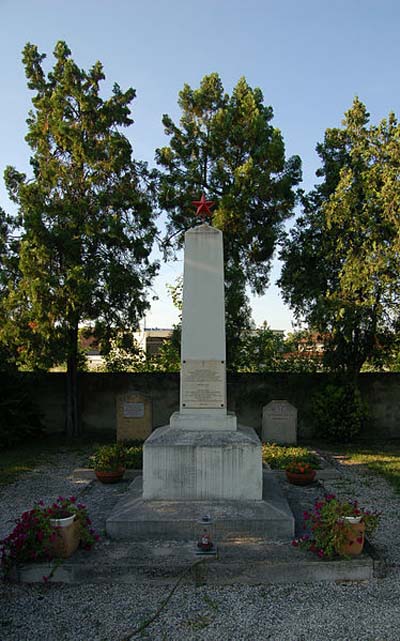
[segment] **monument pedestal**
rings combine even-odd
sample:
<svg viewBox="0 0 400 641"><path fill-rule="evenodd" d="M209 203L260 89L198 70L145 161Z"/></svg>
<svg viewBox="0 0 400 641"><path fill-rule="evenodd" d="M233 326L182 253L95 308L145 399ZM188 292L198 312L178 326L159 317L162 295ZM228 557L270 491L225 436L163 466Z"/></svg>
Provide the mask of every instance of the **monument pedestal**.
<svg viewBox="0 0 400 641"><path fill-rule="evenodd" d="M170 418L170 427L191 431L233 431L237 429L237 419L235 413L210 409L208 410L197 410L174 412Z"/></svg>
<svg viewBox="0 0 400 641"><path fill-rule="evenodd" d="M115 508L106 523L107 534L116 538L153 538L159 536L192 540L196 538L196 521L207 513L219 522L221 538L240 536L244 537L255 536L286 538L294 535L294 520L286 501L275 491L271 493L272 486L263 489L262 452L261 443L254 429L237 425L235 416L227 412L223 247L222 232L208 225L203 224L185 233L185 245L182 332L180 411L173 414L169 425L157 429L147 439L144 445L143 476L143 494L136 482Z"/></svg>
<svg viewBox="0 0 400 641"><path fill-rule="evenodd" d="M253 428L241 427L235 430L227 431L184 430L170 425L156 429L146 441L144 447L143 474L143 500L190 500L194 501L215 500L248 500L253 501L262 499L262 470L261 447L258 437Z"/></svg>

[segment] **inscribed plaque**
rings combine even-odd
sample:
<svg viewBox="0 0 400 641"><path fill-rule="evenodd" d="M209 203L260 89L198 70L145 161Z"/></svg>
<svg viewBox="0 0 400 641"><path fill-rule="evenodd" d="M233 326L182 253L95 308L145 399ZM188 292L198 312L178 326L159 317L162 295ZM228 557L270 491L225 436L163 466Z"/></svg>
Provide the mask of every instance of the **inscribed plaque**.
<svg viewBox="0 0 400 641"><path fill-rule="evenodd" d="M144 403L138 402L124 402L124 418L139 418L144 417Z"/></svg>
<svg viewBox="0 0 400 641"><path fill-rule="evenodd" d="M182 379L182 407L186 409L209 408L209 409L224 408L226 404L225 393L226 386L225 379L225 362L218 360L187 360L182 362L182 369L181 373Z"/></svg>

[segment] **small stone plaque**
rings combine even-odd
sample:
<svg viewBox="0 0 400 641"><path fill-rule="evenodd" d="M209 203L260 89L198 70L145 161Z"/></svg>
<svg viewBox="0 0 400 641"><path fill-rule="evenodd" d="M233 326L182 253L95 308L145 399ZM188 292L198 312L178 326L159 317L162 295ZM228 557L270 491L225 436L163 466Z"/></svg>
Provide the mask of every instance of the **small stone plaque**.
<svg viewBox="0 0 400 641"><path fill-rule="evenodd" d="M117 418L116 422L117 426L117 441L144 440L152 433L152 404L150 399L139 392L131 392L117 396Z"/></svg>
<svg viewBox="0 0 400 641"><path fill-rule="evenodd" d="M182 382L182 408L187 409L210 408L208 409L222 408L226 408L226 399L225 362L218 360L187 360L182 362L181 378Z"/></svg>
<svg viewBox="0 0 400 641"><path fill-rule="evenodd" d="M123 416L126 418L140 418L144 417L144 403L125 402L123 408Z"/></svg>
<svg viewBox="0 0 400 641"><path fill-rule="evenodd" d="M285 400L274 400L263 407L262 428L262 442L271 442L283 444L297 444L297 409Z"/></svg>

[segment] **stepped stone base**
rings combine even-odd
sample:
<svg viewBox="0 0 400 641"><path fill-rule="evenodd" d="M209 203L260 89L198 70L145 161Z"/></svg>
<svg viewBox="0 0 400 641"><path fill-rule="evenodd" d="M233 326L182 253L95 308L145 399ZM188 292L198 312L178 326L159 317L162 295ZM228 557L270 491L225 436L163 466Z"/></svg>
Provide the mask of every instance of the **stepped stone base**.
<svg viewBox="0 0 400 641"><path fill-rule="evenodd" d="M213 500L262 501L262 459L261 444L254 429L242 426L233 431L189 431L168 425L155 430L144 444L143 473L143 500L175 500L208 501Z"/></svg>
<svg viewBox="0 0 400 641"><path fill-rule="evenodd" d="M239 539L248 542L254 537L261 537L265 539L289 541L294 535L294 517L276 479L272 478L270 474L265 474L262 501L230 501L226 500L210 501L179 501L167 500L147 501L142 499L142 490L141 477L137 477L130 486L129 490L114 508L106 522L106 532L112 539L137 541L156 539L190 541L196 541L198 534L198 520L208 513L216 524L216 535L219 542Z"/></svg>

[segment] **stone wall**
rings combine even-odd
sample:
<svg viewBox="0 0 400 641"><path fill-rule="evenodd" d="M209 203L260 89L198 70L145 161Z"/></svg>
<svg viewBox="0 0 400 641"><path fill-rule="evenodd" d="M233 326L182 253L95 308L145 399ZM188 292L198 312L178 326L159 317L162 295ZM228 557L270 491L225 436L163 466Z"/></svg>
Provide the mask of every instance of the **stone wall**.
<svg viewBox="0 0 400 641"><path fill-rule="evenodd" d="M118 395L130 391L139 391L151 397L153 404L153 428L167 424L172 413L179 408L179 374L81 373L80 378L80 398L84 428L88 430L116 429L116 399ZM228 409L235 411L240 423L254 427L260 434L261 428L262 407L272 400L286 399L298 409L298 425L300 438L310 437L310 412L309 401L313 391L327 383L332 377L326 374L272 374L238 374L228 375ZM400 374L361 374L360 387L363 397L368 401L372 417L370 430L366 437L385 438L400 438ZM25 380L33 399L40 407L48 431L58 431L63 430L65 403L65 373L49 373L42 375L23 373Z"/></svg>

